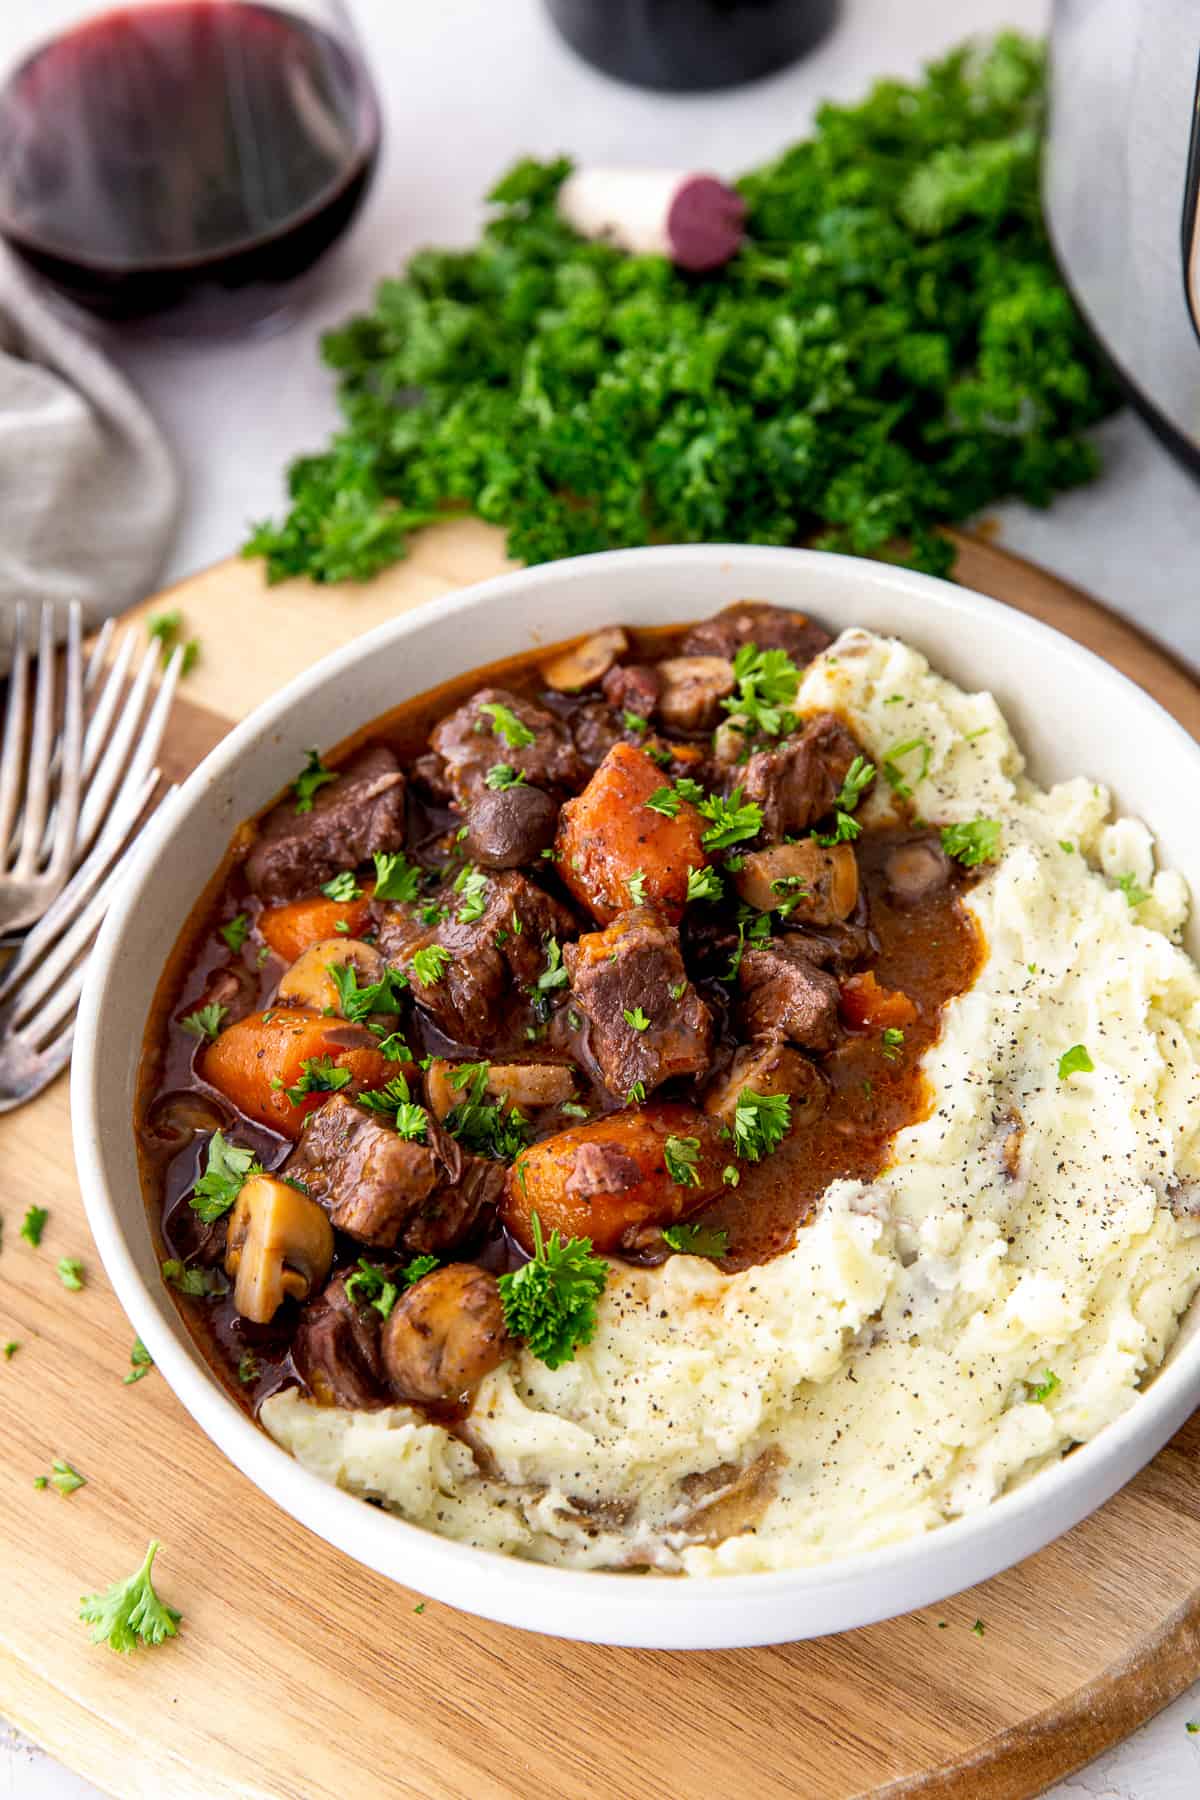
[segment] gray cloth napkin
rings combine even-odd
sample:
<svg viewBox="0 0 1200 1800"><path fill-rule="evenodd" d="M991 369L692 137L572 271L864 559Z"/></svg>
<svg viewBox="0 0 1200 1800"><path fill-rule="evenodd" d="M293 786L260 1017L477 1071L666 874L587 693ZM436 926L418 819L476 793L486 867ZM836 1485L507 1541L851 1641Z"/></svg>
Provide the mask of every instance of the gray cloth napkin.
<svg viewBox="0 0 1200 1800"><path fill-rule="evenodd" d="M164 440L134 390L98 349L50 308L9 253L0 246L0 673L8 662L8 620L17 599L81 600L89 628L149 593L171 540L179 504L179 483Z"/></svg>

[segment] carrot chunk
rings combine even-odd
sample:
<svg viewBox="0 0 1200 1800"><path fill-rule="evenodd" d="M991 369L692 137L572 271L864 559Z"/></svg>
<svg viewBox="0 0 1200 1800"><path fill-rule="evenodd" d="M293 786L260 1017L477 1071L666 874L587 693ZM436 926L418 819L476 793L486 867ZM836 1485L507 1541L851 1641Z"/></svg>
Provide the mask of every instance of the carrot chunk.
<svg viewBox="0 0 1200 1800"><path fill-rule="evenodd" d="M380 1054L375 1037L365 1028L298 1008L284 1007L251 1015L228 1026L203 1053L199 1072L247 1117L295 1141L307 1114L324 1103L330 1089L306 1092L295 1102L285 1090L301 1085L305 1062L329 1063L336 1069L349 1070L350 1080L340 1089L349 1093L383 1086L398 1073L416 1077L414 1065L393 1063Z"/></svg>
<svg viewBox="0 0 1200 1800"><path fill-rule="evenodd" d="M258 919L259 931L271 949L288 963L294 962L304 951L323 939L339 935L357 936L366 925L371 889L367 888L359 898L349 902L336 902L320 893L264 909Z"/></svg>
<svg viewBox="0 0 1200 1800"><path fill-rule="evenodd" d="M641 749L622 742L614 745L582 793L561 808L557 844L557 870L564 883L602 925L638 904L653 906L671 923L680 920L686 900L689 868L702 868L710 861L702 843L706 823L694 806L674 795L668 805L679 802L673 817L646 805L648 799L671 785L659 767Z"/></svg>
<svg viewBox="0 0 1200 1800"><path fill-rule="evenodd" d="M873 971L849 976L841 985L840 1010L844 1023L852 1029L881 1029L906 1026L917 1018L917 1007L911 998L901 990L885 988L879 984Z"/></svg>

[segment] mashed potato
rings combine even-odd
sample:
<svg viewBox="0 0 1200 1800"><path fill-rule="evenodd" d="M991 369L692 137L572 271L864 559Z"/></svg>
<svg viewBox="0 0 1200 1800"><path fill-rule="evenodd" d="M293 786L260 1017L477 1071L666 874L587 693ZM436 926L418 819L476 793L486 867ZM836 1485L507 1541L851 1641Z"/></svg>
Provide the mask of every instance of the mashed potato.
<svg viewBox="0 0 1200 1800"><path fill-rule="evenodd" d="M614 1266L593 1342L556 1372L523 1353L484 1380L461 1441L403 1406L363 1414L318 1407L287 1391L265 1403L262 1422L308 1468L425 1526L478 1545L573 1567L645 1565L703 1575L819 1562L908 1537L987 1504L1120 1416L1167 1351L1200 1279L1200 973L1177 944L1188 900L1180 877L1153 869L1152 843L1141 824L1111 818L1107 792L1080 778L1043 791L1024 778L1022 758L993 699L957 690L901 642L850 631L805 674L801 710L838 710L876 761L914 738L930 747L899 757L921 814L942 823L988 816L1002 821L1002 853L967 898L989 946L977 983L947 1006L942 1035L923 1065L936 1099L929 1117L897 1135L891 1164L874 1183L835 1181L790 1252L731 1277L701 1259L676 1255L655 1271ZM1059 1058L1082 1043L1095 1067L1059 1079ZM886 813L890 794L880 782L863 816Z"/></svg>

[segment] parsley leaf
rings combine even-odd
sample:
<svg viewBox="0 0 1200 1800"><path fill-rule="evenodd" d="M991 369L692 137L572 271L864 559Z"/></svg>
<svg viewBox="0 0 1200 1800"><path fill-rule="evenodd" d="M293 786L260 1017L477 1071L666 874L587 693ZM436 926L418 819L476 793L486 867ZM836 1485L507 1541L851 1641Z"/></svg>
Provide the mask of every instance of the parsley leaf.
<svg viewBox="0 0 1200 1800"><path fill-rule="evenodd" d="M485 775L485 784L491 791L504 791L524 783L526 778L523 772L517 772L511 764L500 762L490 766Z"/></svg>
<svg viewBox="0 0 1200 1800"><path fill-rule="evenodd" d="M362 891L352 870L343 870L321 886L320 892L328 898L338 903L349 903L361 897Z"/></svg>
<svg viewBox="0 0 1200 1800"><path fill-rule="evenodd" d="M661 786L643 804L647 808L670 818L678 816L682 802L678 792L672 786Z"/></svg>
<svg viewBox="0 0 1200 1800"><path fill-rule="evenodd" d="M648 729L648 720L643 716L627 709L622 712L622 720L624 728L635 736L643 736Z"/></svg>
<svg viewBox="0 0 1200 1800"><path fill-rule="evenodd" d="M489 702L479 706L479 712L489 716L493 733L498 736L512 749L527 747L535 742L535 733L527 727L511 709L499 702Z"/></svg>
<svg viewBox="0 0 1200 1800"><path fill-rule="evenodd" d="M664 1147L664 1165L674 1185L699 1187L700 1183L698 1164L700 1145L699 1137L667 1136Z"/></svg>
<svg viewBox="0 0 1200 1800"><path fill-rule="evenodd" d="M562 953L557 939L552 936L545 941L546 959L546 967L538 976L535 983L535 990L540 993L545 993L569 984L569 973L562 963Z"/></svg>
<svg viewBox="0 0 1200 1800"><path fill-rule="evenodd" d="M1047 1369L1041 1382L1032 1388L1031 1398L1034 1402L1043 1403L1061 1386L1060 1379L1053 1371Z"/></svg>
<svg viewBox="0 0 1200 1800"><path fill-rule="evenodd" d="M102 1593L85 1596L80 1601L80 1619L96 1628L91 1633L92 1643L107 1643L115 1652L130 1653L141 1643L154 1646L177 1634L182 1614L160 1600L154 1587L151 1572L155 1557L161 1546L158 1540L151 1540L141 1567L127 1580L116 1583Z"/></svg>
<svg viewBox="0 0 1200 1800"><path fill-rule="evenodd" d="M167 1259L161 1265L162 1277L184 1295L190 1297L205 1297L226 1292L226 1284L223 1277L215 1270L186 1266L179 1259Z"/></svg>
<svg viewBox="0 0 1200 1800"><path fill-rule="evenodd" d="M633 906L639 907L646 905L645 878L644 870L638 869L625 880Z"/></svg>
<svg viewBox="0 0 1200 1800"><path fill-rule="evenodd" d="M1127 873L1115 878L1114 884L1124 895L1128 906L1132 909L1151 897L1149 891L1139 885L1132 873Z"/></svg>
<svg viewBox="0 0 1200 1800"><path fill-rule="evenodd" d="M530 1352L552 1370L573 1359L577 1349L591 1341L596 1329L596 1304L608 1280L609 1264L592 1254L592 1241L585 1237L562 1241L556 1229L545 1243L536 1211L530 1216L535 1245L533 1258L516 1271L501 1276L498 1282L507 1330L524 1339Z"/></svg>
<svg viewBox="0 0 1200 1800"><path fill-rule="evenodd" d="M791 1128L790 1097L785 1094L761 1094L747 1087L741 1090L736 1103L732 1131L735 1153L746 1161L757 1162L777 1148Z"/></svg>
<svg viewBox="0 0 1200 1800"><path fill-rule="evenodd" d="M411 1092L408 1081L403 1074L396 1074L383 1088L361 1091L357 1097L357 1104L379 1113L395 1113L401 1105L411 1103Z"/></svg>
<svg viewBox="0 0 1200 1800"><path fill-rule="evenodd" d="M841 788L834 804L836 809L849 813L854 813L864 791L875 778L876 770L873 764L860 755L856 755L849 766Z"/></svg>
<svg viewBox="0 0 1200 1800"><path fill-rule="evenodd" d="M487 1101L490 1067L487 1062L461 1064L449 1071L448 1078L451 1085L460 1091L466 1089L463 1099L453 1108L444 1120L444 1128L475 1153L504 1162L511 1162L526 1145L530 1134L527 1122L520 1112L505 1101Z"/></svg>
<svg viewBox="0 0 1200 1800"><path fill-rule="evenodd" d="M152 1357L140 1337L134 1339L130 1354L130 1370L122 1378L123 1385L131 1385L143 1379L155 1367Z"/></svg>
<svg viewBox="0 0 1200 1800"><path fill-rule="evenodd" d="M389 900L411 904L417 900L421 888L422 872L418 867L409 864L402 853L375 852L373 856L376 873L374 899Z"/></svg>
<svg viewBox="0 0 1200 1800"><path fill-rule="evenodd" d="M297 1083L283 1090L293 1105L300 1105L305 1096L316 1093L333 1093L349 1085L352 1077L349 1069L335 1065L331 1056L327 1053L319 1057L303 1059L301 1063L301 1078Z"/></svg>
<svg viewBox="0 0 1200 1800"><path fill-rule="evenodd" d="M219 928L219 934L233 954L239 954L246 940L250 929L248 917L245 913L240 913Z"/></svg>
<svg viewBox="0 0 1200 1800"><path fill-rule="evenodd" d="M688 903L704 900L720 900L723 896L723 885L717 871L710 867L699 868L689 867L686 899Z"/></svg>
<svg viewBox="0 0 1200 1800"><path fill-rule="evenodd" d="M215 1040L220 1030L222 1021L228 1011L228 1006L213 1002L200 1008L180 1020L181 1028L190 1035L202 1040Z"/></svg>
<svg viewBox="0 0 1200 1800"><path fill-rule="evenodd" d="M1077 1072L1092 1072L1095 1066L1086 1047L1080 1043L1068 1049L1061 1057L1058 1064L1058 1076L1061 1082Z"/></svg>
<svg viewBox="0 0 1200 1800"><path fill-rule="evenodd" d="M706 849L720 849L756 837L763 827L762 810L756 802L742 803L742 789L739 785L728 798L711 794L700 801L698 810L713 823L703 835L702 842Z"/></svg>
<svg viewBox="0 0 1200 1800"><path fill-rule="evenodd" d="M303 814L313 811L314 797L321 786L337 779L337 773L326 768L317 749L313 748L307 751L306 765L294 782L293 786L296 797L295 814Z"/></svg>
<svg viewBox="0 0 1200 1800"><path fill-rule="evenodd" d="M932 753L929 744L922 738L913 738L895 744L885 753L883 761L883 773L895 793L901 798L911 797L913 790L912 782L918 784L925 779L929 769ZM910 776L901 766L901 760L918 753L921 759L918 770L915 775Z"/></svg>
<svg viewBox="0 0 1200 1800"><path fill-rule="evenodd" d="M639 1032L645 1032L649 1027L651 1022L649 1017L642 1008L639 1006L632 1009L622 1008L622 1015L626 1023L633 1029Z"/></svg>
<svg viewBox="0 0 1200 1800"><path fill-rule="evenodd" d="M473 923L483 916L486 908L490 877L466 863L455 879L454 891L462 895L462 902L456 914L458 923Z"/></svg>
<svg viewBox="0 0 1200 1800"><path fill-rule="evenodd" d="M431 944L416 951L410 960L409 966L419 983L424 986L433 986L439 983L452 959L451 952L442 945Z"/></svg>
<svg viewBox="0 0 1200 1800"><path fill-rule="evenodd" d="M389 1317L399 1293L398 1285L381 1266L370 1263L367 1259L359 1257L357 1270L345 1278L344 1290L347 1298L360 1307L370 1306L377 1310L385 1320Z"/></svg>
<svg viewBox="0 0 1200 1800"><path fill-rule="evenodd" d="M45 1226L49 1217L48 1209L32 1205L27 1208L19 1233L20 1237L35 1248L39 1246Z"/></svg>
<svg viewBox="0 0 1200 1800"><path fill-rule="evenodd" d="M671 1249L680 1253L712 1258L719 1258L726 1255L728 1247L728 1232L724 1229L684 1223L663 1228L662 1237Z"/></svg>
<svg viewBox="0 0 1200 1800"><path fill-rule="evenodd" d="M795 717L787 710L795 700L801 672L783 649L761 650L751 642L738 648L733 660L733 673L738 686L734 694L721 702L723 708L748 724L750 730L768 736L778 736L785 726L791 730Z"/></svg>
<svg viewBox="0 0 1200 1800"><path fill-rule="evenodd" d="M41 1477L35 1485L44 1486L53 1486L61 1495L66 1496L87 1485L87 1480L65 1460L57 1459L52 1463L52 1474L48 1477Z"/></svg>
<svg viewBox="0 0 1200 1800"><path fill-rule="evenodd" d="M337 990L342 1014L349 1022L364 1023L373 1013L396 1014L401 1010L402 998L407 988L407 980L400 971L387 967L378 982L359 987L357 967L352 963L341 964L331 963L325 967Z"/></svg>
<svg viewBox="0 0 1200 1800"><path fill-rule="evenodd" d="M974 867L995 859L998 853L1001 826L999 821L983 818L972 821L949 825L941 831L941 843L944 851L967 867Z"/></svg>
<svg viewBox="0 0 1200 1800"><path fill-rule="evenodd" d="M147 622L147 635L150 640L157 640L166 653L182 626L182 612L177 609L170 609L151 616Z"/></svg>
<svg viewBox="0 0 1200 1800"><path fill-rule="evenodd" d="M264 1173L252 1150L230 1144L218 1128L209 1141L205 1171L196 1182L188 1204L204 1223L213 1223L233 1206L247 1178Z"/></svg>
<svg viewBox="0 0 1200 1800"><path fill-rule="evenodd" d="M855 840L861 833L862 825L846 811L838 809L835 813L835 824L833 832L826 834L814 832L815 841L823 847L832 847L840 843Z"/></svg>
<svg viewBox="0 0 1200 1800"><path fill-rule="evenodd" d="M56 1265L56 1271L64 1287L71 1291L80 1291L84 1287L83 1264L81 1259L64 1257L59 1259Z"/></svg>
<svg viewBox="0 0 1200 1800"><path fill-rule="evenodd" d="M731 983L738 977L745 948L759 946L769 938L771 933L771 915L767 913L757 913L748 908L742 908L737 921L738 942L731 956L729 968L720 979L724 982Z"/></svg>
<svg viewBox="0 0 1200 1800"><path fill-rule="evenodd" d="M887 1027L882 1030L881 1038L882 1052L885 1058L890 1061L897 1060L905 1039L904 1031L897 1027Z"/></svg>
<svg viewBox="0 0 1200 1800"><path fill-rule="evenodd" d="M629 1090L627 1097L627 1105L638 1105L644 1103L646 1099L646 1092L644 1080L639 1079L634 1082Z"/></svg>

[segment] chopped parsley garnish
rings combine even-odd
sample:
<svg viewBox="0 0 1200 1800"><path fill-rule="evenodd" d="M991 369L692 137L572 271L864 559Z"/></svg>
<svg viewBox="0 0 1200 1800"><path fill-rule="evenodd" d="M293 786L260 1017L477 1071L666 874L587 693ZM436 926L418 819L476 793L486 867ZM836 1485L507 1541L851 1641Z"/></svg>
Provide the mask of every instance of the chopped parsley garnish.
<svg viewBox="0 0 1200 1800"><path fill-rule="evenodd" d="M738 942L731 955L729 968L720 979L724 982L731 983L737 979L745 949L760 946L771 936L771 915L767 913L756 913L747 908L742 910L737 921Z"/></svg>
<svg viewBox="0 0 1200 1800"><path fill-rule="evenodd" d="M226 1291L226 1285L223 1278L217 1271L196 1267L188 1267L179 1259L167 1259L160 1265L163 1278L181 1293L189 1297L202 1297Z"/></svg>
<svg viewBox="0 0 1200 1800"><path fill-rule="evenodd" d="M1128 907L1133 908L1150 898L1149 891L1139 885L1133 873L1127 873L1115 878L1115 886L1124 894Z"/></svg>
<svg viewBox="0 0 1200 1800"><path fill-rule="evenodd" d="M180 668L180 676L185 677L189 674L199 659L201 647L199 639L193 638L184 643Z"/></svg>
<svg viewBox="0 0 1200 1800"><path fill-rule="evenodd" d="M725 1229L685 1223L665 1227L662 1233L663 1240L673 1250L679 1253L711 1258L722 1258L728 1250L728 1233Z"/></svg>
<svg viewBox="0 0 1200 1800"><path fill-rule="evenodd" d="M639 1005L638 1007L631 1009L622 1009L622 1015L626 1023L633 1029L639 1032L645 1032L649 1027L651 1022L649 1017Z"/></svg>
<svg viewBox="0 0 1200 1800"><path fill-rule="evenodd" d="M560 1103L559 1110L563 1115L579 1119L586 1119L591 1116L588 1108L576 1102L570 1101Z"/></svg>
<svg viewBox="0 0 1200 1800"><path fill-rule="evenodd" d="M414 1102L407 1102L400 1105L397 1109L395 1127L400 1138L411 1141L421 1141L427 1136L428 1116L423 1106Z"/></svg>
<svg viewBox="0 0 1200 1800"><path fill-rule="evenodd" d="M370 1306L377 1310L385 1320L389 1317L399 1293L399 1288L385 1269L359 1257L357 1270L346 1278L344 1290L347 1298L360 1307Z"/></svg>
<svg viewBox="0 0 1200 1800"><path fill-rule="evenodd" d="M307 751L306 765L294 782L293 786L296 797L295 814L304 814L312 811L315 794L322 786L337 779L336 772L326 768L317 749L313 748Z"/></svg>
<svg viewBox="0 0 1200 1800"><path fill-rule="evenodd" d="M243 1385L247 1385L257 1379L260 1372L260 1365L257 1357L252 1351L247 1351L240 1358L237 1367L237 1375L239 1380Z"/></svg>
<svg viewBox="0 0 1200 1800"><path fill-rule="evenodd" d="M412 1060L412 1055L408 1045L400 1032L392 1032L382 1036L377 1047L381 1055L387 1060L397 1062L408 1062ZM370 1027L378 1033L381 1028L377 1026Z"/></svg>
<svg viewBox="0 0 1200 1800"><path fill-rule="evenodd" d="M479 712L489 716L493 733L498 736L512 749L522 748L535 743L535 733L526 726L511 709L501 703L491 702L480 705Z"/></svg>
<svg viewBox="0 0 1200 1800"><path fill-rule="evenodd" d="M1061 1386L1060 1379L1053 1371L1047 1369L1042 1380L1032 1389L1031 1397L1034 1402L1043 1403Z"/></svg>
<svg viewBox="0 0 1200 1800"><path fill-rule="evenodd" d="M528 1143L529 1127L523 1115L505 1099L489 1102L487 1098L490 1069L488 1062L461 1063L447 1074L450 1084L459 1091L466 1089L464 1097L450 1112L444 1121L445 1129L473 1153L510 1163Z"/></svg>
<svg viewBox="0 0 1200 1800"><path fill-rule="evenodd" d="M424 1141L427 1136L429 1119L425 1108L412 1100L409 1085L403 1074L397 1074L382 1088L359 1093L358 1103L378 1112L392 1115L394 1127L400 1137L408 1141Z"/></svg>
<svg viewBox="0 0 1200 1800"><path fill-rule="evenodd" d="M240 913L219 928L219 934L233 954L239 954L246 940L250 929L248 917L245 913Z"/></svg>
<svg viewBox="0 0 1200 1800"><path fill-rule="evenodd" d="M801 900L811 895L811 890L807 882L801 877L793 875L776 878L771 883L772 892L781 897L781 902L776 908L782 919L787 919Z"/></svg>
<svg viewBox="0 0 1200 1800"><path fill-rule="evenodd" d="M931 748L923 738L912 738L895 744L885 753L883 761L883 772L889 784L897 795L902 798L910 797L913 791L913 784L919 784L927 775L931 759ZM901 767L901 761L918 753L921 759L917 773L912 775Z"/></svg>
<svg viewBox="0 0 1200 1800"><path fill-rule="evenodd" d="M881 1038L882 1052L886 1060L894 1061L898 1058L905 1039L904 1031L897 1027L887 1027L882 1031Z"/></svg>
<svg viewBox="0 0 1200 1800"><path fill-rule="evenodd" d="M419 896L422 880L422 871L416 866L409 864L402 853L375 852L373 856L376 873L374 899L413 904Z"/></svg>
<svg viewBox="0 0 1200 1800"><path fill-rule="evenodd" d="M412 1259L400 1272L400 1278L406 1287L413 1285L439 1266L439 1259L433 1254L423 1254Z"/></svg>
<svg viewBox="0 0 1200 1800"><path fill-rule="evenodd" d="M627 1105L643 1104L646 1099L646 1090L644 1080L639 1079L632 1084L627 1096Z"/></svg>
<svg viewBox="0 0 1200 1800"><path fill-rule="evenodd" d="M843 842L853 841L861 834L862 826L850 813L840 809L835 812L834 830L830 833L813 833L815 841L823 847L829 848Z"/></svg>
<svg viewBox="0 0 1200 1800"><path fill-rule="evenodd" d="M667 1173L673 1184L681 1186L700 1186L700 1175L697 1167L700 1149L700 1141L698 1137L667 1136L664 1147L664 1161Z"/></svg>
<svg viewBox="0 0 1200 1800"><path fill-rule="evenodd" d="M56 1271L64 1287L71 1291L79 1291L84 1287L83 1264L81 1260L76 1258L61 1257L56 1264Z"/></svg>
<svg viewBox="0 0 1200 1800"><path fill-rule="evenodd" d="M864 791L874 779L876 772L875 765L860 755L856 755L849 766L841 788L834 804L836 809L849 813L855 811Z"/></svg>
<svg viewBox="0 0 1200 1800"><path fill-rule="evenodd" d="M301 1078L297 1083L283 1090L293 1105L299 1105L307 1095L318 1093L333 1093L349 1085L352 1077L349 1069L336 1065L328 1053L319 1057L303 1059L301 1063Z"/></svg>
<svg viewBox="0 0 1200 1800"><path fill-rule="evenodd" d="M722 1171L722 1180L725 1185L735 1188L740 1184L741 1172L734 1164L726 1164Z"/></svg>
<svg viewBox="0 0 1200 1800"><path fill-rule="evenodd" d="M57 1459L52 1464L52 1474L48 1477L38 1477L34 1485L40 1487L52 1486L62 1495L66 1496L87 1485L87 1480L65 1460Z"/></svg>
<svg viewBox="0 0 1200 1800"><path fill-rule="evenodd" d="M153 1585L151 1570L161 1543L151 1539L142 1566L127 1580L116 1583L102 1593L85 1596L80 1601L80 1620L95 1627L91 1634L92 1643L107 1643L115 1652L130 1653L141 1643L154 1646L177 1634L182 1614L160 1600Z"/></svg>
<svg viewBox="0 0 1200 1800"><path fill-rule="evenodd" d="M19 1233L20 1237L35 1248L39 1246L49 1215L48 1209L32 1205L27 1208Z"/></svg>
<svg viewBox="0 0 1200 1800"><path fill-rule="evenodd" d="M738 1096L735 1108L732 1131L735 1152L739 1157L756 1163L774 1151L786 1136L791 1127L790 1098L785 1094L762 1094L745 1087Z"/></svg>
<svg viewBox="0 0 1200 1800"><path fill-rule="evenodd" d="M644 752L659 768L669 768L673 758L670 750L664 745L660 743L651 743L644 746Z"/></svg>
<svg viewBox="0 0 1200 1800"><path fill-rule="evenodd" d="M523 772L519 772L509 763L499 762L489 767L485 775L485 784L489 790L500 792L525 783L526 778Z"/></svg>
<svg viewBox="0 0 1200 1800"><path fill-rule="evenodd" d="M592 1340L596 1326L596 1305L608 1280L609 1264L592 1254L592 1241L585 1237L562 1241L556 1229L545 1243L536 1211L530 1216L535 1248L532 1259L516 1271L501 1276L498 1283L507 1328L513 1335L523 1338L530 1352L552 1370L573 1359L577 1349Z"/></svg>
<svg viewBox="0 0 1200 1800"><path fill-rule="evenodd" d="M424 986L438 985L452 959L451 952L442 945L431 944L415 952L410 961L410 967L417 980Z"/></svg>
<svg viewBox="0 0 1200 1800"><path fill-rule="evenodd" d="M699 783L690 777L680 776L675 781L675 792L684 800L694 805L698 805L705 798L705 791Z"/></svg>
<svg viewBox="0 0 1200 1800"><path fill-rule="evenodd" d="M552 936L545 941L546 967L537 977L534 988L540 993L546 993L569 984L569 975L567 969L563 966L561 949L556 938Z"/></svg>
<svg viewBox="0 0 1200 1800"><path fill-rule="evenodd" d="M726 848L736 843L754 838L762 829L763 819L761 809L756 802L742 803L742 786L737 786L728 798L715 795L707 796L699 802L699 811L712 822L702 838L703 846L709 850Z"/></svg>
<svg viewBox="0 0 1200 1800"><path fill-rule="evenodd" d="M632 903L639 907L646 904L645 877L644 871L638 868L626 881Z"/></svg>
<svg viewBox="0 0 1200 1800"><path fill-rule="evenodd" d="M363 891L352 870L343 870L321 886L320 891L324 896L338 903L349 903L361 897Z"/></svg>
<svg viewBox="0 0 1200 1800"><path fill-rule="evenodd" d="M670 786L663 786L658 789L643 803L645 807L670 818L677 817L682 803L676 790Z"/></svg>
<svg viewBox="0 0 1200 1800"><path fill-rule="evenodd" d="M352 963L341 964L331 963L325 967L337 990L342 1014L350 1022L363 1023L374 1013L395 1014L401 1011L402 997L407 989L407 980L400 972L389 967L378 982L359 987L357 967Z"/></svg>
<svg viewBox="0 0 1200 1800"><path fill-rule="evenodd" d="M977 1618L971 1628L974 1635L982 1638L985 1631L984 1625L981 1619Z"/></svg>
<svg viewBox="0 0 1200 1800"><path fill-rule="evenodd" d="M456 915L457 921L464 924L474 923L483 916L486 909L490 877L466 863L454 881L453 888L462 898Z"/></svg>
<svg viewBox="0 0 1200 1800"><path fill-rule="evenodd" d="M213 1002L202 1007L181 1019L181 1028L190 1035L202 1040L215 1040L220 1030L222 1021L228 1011L228 1006Z"/></svg>
<svg viewBox="0 0 1200 1800"><path fill-rule="evenodd" d="M626 730L637 736L644 735L648 728L649 721L644 717L630 710L624 710L622 716L623 725Z"/></svg>
<svg viewBox="0 0 1200 1800"><path fill-rule="evenodd" d="M995 859L998 853L1001 827L998 820L980 818L975 820L946 826L941 833L941 843L944 851L967 867L974 867Z"/></svg>
<svg viewBox="0 0 1200 1800"><path fill-rule="evenodd" d="M801 673L784 649L761 649L749 642L739 648L733 659L733 670L738 686L734 694L721 702L723 709L747 723L739 726L773 738L794 725L794 716L789 710L796 697Z"/></svg>
<svg viewBox="0 0 1200 1800"><path fill-rule="evenodd" d="M147 623L147 635L149 639L158 641L165 652L179 632L182 624L182 612L177 609L172 609L151 616Z"/></svg>
<svg viewBox="0 0 1200 1800"><path fill-rule="evenodd" d="M218 1128L209 1141L205 1171L197 1180L189 1202L190 1207L204 1223L211 1224L224 1215L234 1204L246 1180L264 1172L251 1149L230 1144Z"/></svg>
<svg viewBox="0 0 1200 1800"><path fill-rule="evenodd" d="M1095 1066L1086 1047L1081 1044L1076 1044L1067 1050L1060 1059L1058 1065L1058 1078L1063 1081L1077 1072L1092 1072Z"/></svg>
<svg viewBox="0 0 1200 1800"><path fill-rule="evenodd" d="M686 899L688 903L704 900L716 901L723 897L723 884L716 870L710 867L699 868L689 867Z"/></svg>
<svg viewBox="0 0 1200 1800"><path fill-rule="evenodd" d="M4 1357L6 1361L11 1360L20 1347L19 1341L9 1340L3 1344L2 1351Z"/></svg>
<svg viewBox="0 0 1200 1800"><path fill-rule="evenodd" d="M130 1353L130 1370L122 1377L123 1385L131 1385L143 1379L154 1367L153 1359L139 1336L134 1340Z"/></svg>

